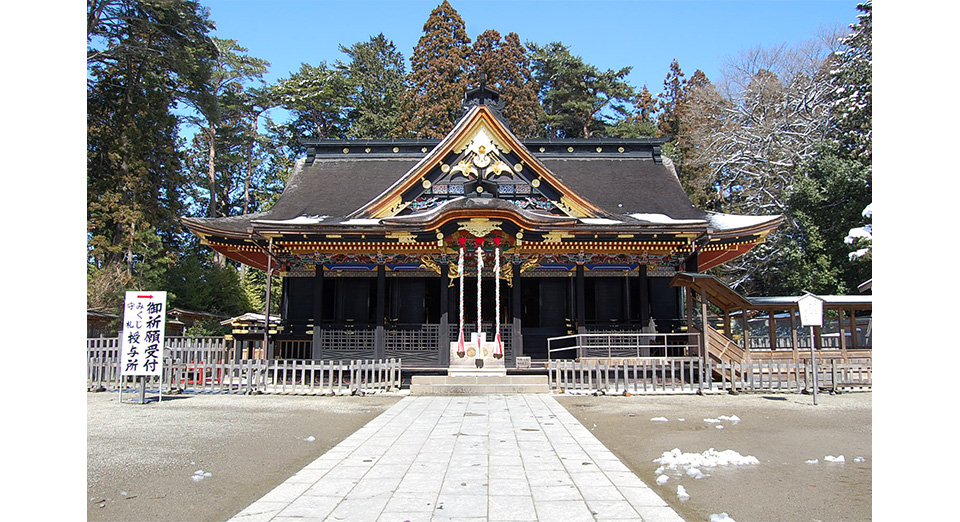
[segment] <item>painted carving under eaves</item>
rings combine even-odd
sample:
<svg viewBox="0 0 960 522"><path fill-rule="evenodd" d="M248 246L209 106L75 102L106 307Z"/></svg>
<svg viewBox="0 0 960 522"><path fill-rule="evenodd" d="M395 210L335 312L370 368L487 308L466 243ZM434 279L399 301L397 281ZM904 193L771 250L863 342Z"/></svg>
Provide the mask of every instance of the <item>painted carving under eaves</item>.
<svg viewBox="0 0 960 522"><path fill-rule="evenodd" d="M455 146L443 161L422 179L421 184L404 195L404 209L397 215L406 215L430 210L447 200L459 197L475 197L498 198L509 200L519 208L529 211L547 214L564 215L561 194L533 173L531 169L525 169L524 164L508 147L493 138L494 134L482 122L475 130Z"/></svg>

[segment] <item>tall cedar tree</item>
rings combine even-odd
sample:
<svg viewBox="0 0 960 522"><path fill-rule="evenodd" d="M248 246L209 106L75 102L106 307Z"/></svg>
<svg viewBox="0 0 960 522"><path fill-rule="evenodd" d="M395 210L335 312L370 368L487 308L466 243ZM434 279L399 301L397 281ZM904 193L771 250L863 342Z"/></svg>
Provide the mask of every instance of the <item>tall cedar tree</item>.
<svg viewBox="0 0 960 522"><path fill-rule="evenodd" d="M697 137L692 136L699 130L721 124L722 103L718 99L715 87L701 70L697 69L683 85L678 99L673 106L674 122L667 125L676 125L676 133L666 148L675 165L681 183L694 204L701 208L717 211L719 205L713 169L709 157L703 157L702 148L697 145Z"/></svg>
<svg viewBox="0 0 960 522"><path fill-rule="evenodd" d="M621 119L629 115L635 94L633 89L624 79L632 67L627 67L617 70L601 71L592 65L585 63L581 57L572 55L568 47L557 41L544 46L531 44L533 68L541 90L540 98L544 111L543 120L547 137L568 138L585 138L610 135L610 127L614 120L609 113L611 111Z"/></svg>
<svg viewBox="0 0 960 522"><path fill-rule="evenodd" d="M658 98L659 110L658 125L661 136L666 136L672 138L679 132L679 106L683 99L686 82L678 62L675 58L671 63L668 74L664 81L664 91Z"/></svg>
<svg viewBox="0 0 960 522"><path fill-rule="evenodd" d="M178 121L171 108L187 95L198 96L208 89L212 61L217 52L207 34L213 27L207 10L194 1L171 2L124 0L88 1L87 35L88 93L87 115L88 133L88 159L87 168L89 260L88 269L88 305L99 307L119 307L124 290L158 284L177 243L182 154L178 147Z"/></svg>
<svg viewBox="0 0 960 522"><path fill-rule="evenodd" d="M347 134L349 138L368 139L386 138L393 134L398 125L406 74L404 58L392 42L381 33L366 42L358 42L349 47L340 46L340 50L351 59L346 63L338 61L335 66L345 73L352 90L352 103L348 114L349 124Z"/></svg>
<svg viewBox="0 0 960 522"><path fill-rule="evenodd" d="M423 35L414 49L411 58L411 72L408 78L409 85L405 95L399 133L400 137L442 138L453 126L461 113L461 103L468 86L467 69L468 58L471 52L470 39L467 34L464 21L448 1L444 0L430 15L423 27Z"/></svg>
<svg viewBox="0 0 960 522"><path fill-rule="evenodd" d="M520 138L527 138L537 135L539 126L538 121L542 112L538 97L539 88L530 68L530 59L517 34L512 32L504 38L495 30L487 30L479 35L473 45L473 51L469 61L471 82L475 86L479 85L482 74L488 86L498 90L505 105L504 114L510 125L511 131Z"/></svg>

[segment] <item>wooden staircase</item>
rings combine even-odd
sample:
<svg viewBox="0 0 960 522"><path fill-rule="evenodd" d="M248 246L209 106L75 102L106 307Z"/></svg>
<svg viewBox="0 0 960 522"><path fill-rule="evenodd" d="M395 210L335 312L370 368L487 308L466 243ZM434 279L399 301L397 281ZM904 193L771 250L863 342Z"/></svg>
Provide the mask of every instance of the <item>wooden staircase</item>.
<svg viewBox="0 0 960 522"><path fill-rule="evenodd" d="M718 366L723 363L734 363L741 364L750 360L749 354L723 333L708 325L707 348L707 356L709 360ZM714 378L718 379L722 378L722 370L718 367L713 369ZM726 376L731 379L741 377L739 370L731 370L732 375Z"/></svg>

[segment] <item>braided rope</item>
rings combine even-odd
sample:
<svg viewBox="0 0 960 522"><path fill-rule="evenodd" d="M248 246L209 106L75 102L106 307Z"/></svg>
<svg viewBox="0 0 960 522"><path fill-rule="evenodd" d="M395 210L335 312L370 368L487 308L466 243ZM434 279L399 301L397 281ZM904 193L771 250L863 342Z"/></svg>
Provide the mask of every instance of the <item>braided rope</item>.
<svg viewBox="0 0 960 522"><path fill-rule="evenodd" d="M495 249L495 263L494 267L495 277L495 311L496 315L495 328L495 343L496 343L494 355L497 359L503 356L503 349L500 331L501 327L500 300L500 274L501 270L500 249L500 237L494 237Z"/></svg>
<svg viewBox="0 0 960 522"><path fill-rule="evenodd" d="M478 336L477 359L483 359L482 344L484 340L484 336L482 330L482 314L481 310L482 298L482 270L484 265L483 256L484 258L482 244L483 238L476 238L477 254L477 330Z"/></svg>
<svg viewBox="0 0 960 522"><path fill-rule="evenodd" d="M461 357L465 356L464 333L464 251L465 239L461 237L459 240L460 245L458 261L459 285L459 330L457 354Z"/></svg>

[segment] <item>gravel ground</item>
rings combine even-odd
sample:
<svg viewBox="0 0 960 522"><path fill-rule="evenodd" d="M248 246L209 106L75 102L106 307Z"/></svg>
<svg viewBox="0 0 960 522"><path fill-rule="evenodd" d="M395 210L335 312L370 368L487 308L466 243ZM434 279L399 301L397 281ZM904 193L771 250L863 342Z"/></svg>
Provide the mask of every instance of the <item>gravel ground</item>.
<svg viewBox="0 0 960 522"><path fill-rule="evenodd" d="M212 395L186 395L164 396L162 403L141 404L119 403L116 393L87 393L87 521L225 521L274 488L399 400L400 396L327 397ZM198 471L210 475L198 480L193 478Z"/></svg>
<svg viewBox="0 0 960 522"><path fill-rule="evenodd" d="M561 403L688 521L707 521L710 514L725 512L735 521L871 521L871 468L871 393L854 393L822 397L815 408L809 395L632 396L556 396ZM87 393L87 519L91 521L223 521L245 508L399 400L400 396L328 397L210 395L167 396L162 403L121 404L114 393ZM758 458L760 464L729 469L702 469L711 476L699 479L674 474L665 485L657 485L654 459L675 448L690 453L727 449ZM708 423L704 419L735 415L740 422ZM676 496L677 485L683 485L691 498L683 503ZM846 457L844 464L824 462L826 455ZM193 479L198 470L210 476ZM667 422L649 420L663 416Z"/></svg>
<svg viewBox="0 0 960 522"><path fill-rule="evenodd" d="M821 395L815 407L810 396L801 395L613 396L559 396L557 400L643 480L688 521L706 521L713 514L725 513L737 522L815 521L832 522L872 520L872 393L850 393L838 395ZM671 478L658 486L655 460L676 447L684 453L731 450L758 459L760 464L699 469L710 476L697 479L681 473L665 473ZM682 502L677 495L677 485L682 485L691 498ZM705 421L723 416L740 418L739 422L724 420L718 423ZM825 456L842 456L845 463L827 462Z"/></svg>

